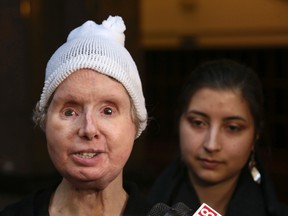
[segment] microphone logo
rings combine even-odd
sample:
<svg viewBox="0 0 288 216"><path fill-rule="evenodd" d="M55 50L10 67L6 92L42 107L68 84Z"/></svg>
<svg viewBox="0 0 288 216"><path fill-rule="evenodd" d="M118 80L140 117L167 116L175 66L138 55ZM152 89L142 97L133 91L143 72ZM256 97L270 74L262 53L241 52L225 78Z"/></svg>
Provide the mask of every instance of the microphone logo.
<svg viewBox="0 0 288 216"><path fill-rule="evenodd" d="M207 204L203 203L200 207L193 215L194 216L222 216L214 210L209 206Z"/></svg>

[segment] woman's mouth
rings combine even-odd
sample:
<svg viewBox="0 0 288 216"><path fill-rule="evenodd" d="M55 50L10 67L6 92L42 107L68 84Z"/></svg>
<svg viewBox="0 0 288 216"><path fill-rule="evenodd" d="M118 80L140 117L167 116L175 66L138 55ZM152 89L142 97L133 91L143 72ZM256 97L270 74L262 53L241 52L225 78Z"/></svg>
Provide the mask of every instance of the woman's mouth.
<svg viewBox="0 0 288 216"><path fill-rule="evenodd" d="M205 159L201 159L200 161L203 167L207 169L214 169L218 167L221 163L220 161Z"/></svg>
<svg viewBox="0 0 288 216"><path fill-rule="evenodd" d="M87 159L92 158L98 154L94 152L82 152L80 153L76 153L76 157L77 155L78 157Z"/></svg>
<svg viewBox="0 0 288 216"><path fill-rule="evenodd" d="M72 159L74 162L83 166L94 166L100 162L103 158L102 156L101 158L102 153L105 153L102 151L80 151L72 154Z"/></svg>

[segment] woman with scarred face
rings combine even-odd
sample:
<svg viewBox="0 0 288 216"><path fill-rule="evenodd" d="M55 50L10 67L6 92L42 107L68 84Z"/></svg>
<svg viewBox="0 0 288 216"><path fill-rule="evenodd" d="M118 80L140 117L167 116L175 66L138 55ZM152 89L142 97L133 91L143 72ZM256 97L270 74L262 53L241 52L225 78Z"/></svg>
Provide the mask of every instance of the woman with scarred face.
<svg viewBox="0 0 288 216"><path fill-rule="evenodd" d="M134 186L123 181L123 169L131 153L135 139L139 137L147 123L147 115L140 77L136 66L131 56L124 46L125 35L124 37L125 24L120 16L110 17L100 25L88 20L81 26L71 31L65 43L57 49L48 62L46 69L45 82L41 97L35 109L34 120L43 130L46 136L48 152L53 163L62 177L61 181L47 190L40 191L25 199L4 209L1 215L80 215L114 215L146 215L149 206L140 196Z"/></svg>

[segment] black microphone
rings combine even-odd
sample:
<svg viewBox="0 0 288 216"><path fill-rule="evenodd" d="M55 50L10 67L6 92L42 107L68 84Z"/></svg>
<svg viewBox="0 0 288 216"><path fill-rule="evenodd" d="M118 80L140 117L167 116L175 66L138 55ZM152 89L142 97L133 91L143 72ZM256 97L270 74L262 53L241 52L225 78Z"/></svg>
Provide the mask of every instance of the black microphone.
<svg viewBox="0 0 288 216"><path fill-rule="evenodd" d="M153 206L153 207L149 212L147 215L148 216L180 216L176 211L175 209L170 207L164 203L157 203L157 204Z"/></svg>
<svg viewBox="0 0 288 216"><path fill-rule="evenodd" d="M150 211L147 215L148 216L192 216L193 212L192 209L191 209L183 203L180 202L175 204L171 207L170 207L164 203L157 203Z"/></svg>
<svg viewBox="0 0 288 216"><path fill-rule="evenodd" d="M178 214L178 215L183 216L192 216L194 212L194 211L182 202L179 202L175 204L171 207L175 209Z"/></svg>

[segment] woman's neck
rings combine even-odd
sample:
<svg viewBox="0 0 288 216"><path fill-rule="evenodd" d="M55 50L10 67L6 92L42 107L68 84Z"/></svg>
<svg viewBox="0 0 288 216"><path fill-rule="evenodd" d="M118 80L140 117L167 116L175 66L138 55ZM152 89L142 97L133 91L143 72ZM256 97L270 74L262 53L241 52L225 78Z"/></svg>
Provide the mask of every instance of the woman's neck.
<svg viewBox="0 0 288 216"><path fill-rule="evenodd" d="M198 181L193 178L193 177L189 176L191 182L199 198L201 204L202 203L206 203L222 215L224 216L228 207L229 203L237 184L238 176L235 176L235 177L225 181L214 184L202 184Z"/></svg>
<svg viewBox="0 0 288 216"><path fill-rule="evenodd" d="M63 179L59 186L57 188L55 192L50 201L49 212L51 216L56 216L60 215L63 216L67 215L71 216L76 215L99 215L103 216L108 215L121 215L125 206L128 196L123 188L122 183L122 179L116 179L108 185L105 189L101 190L83 189L79 189L72 186L67 180Z"/></svg>

